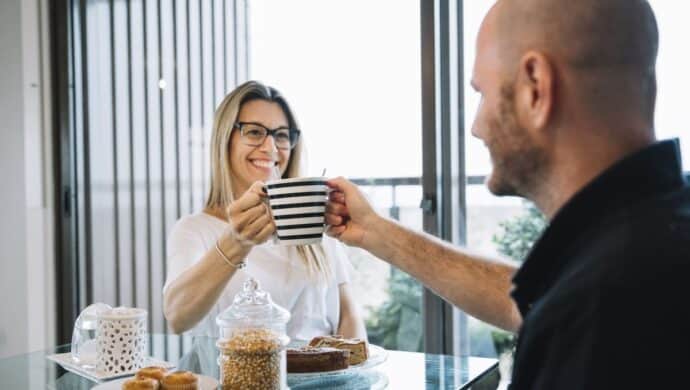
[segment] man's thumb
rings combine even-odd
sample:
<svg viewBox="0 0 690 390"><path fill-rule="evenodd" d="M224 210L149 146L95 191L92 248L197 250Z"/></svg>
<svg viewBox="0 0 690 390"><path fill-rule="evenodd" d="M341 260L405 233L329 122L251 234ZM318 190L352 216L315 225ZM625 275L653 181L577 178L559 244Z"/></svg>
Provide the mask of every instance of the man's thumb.
<svg viewBox="0 0 690 390"><path fill-rule="evenodd" d="M327 181L327 185L332 188L343 192L349 192L352 188L352 183L351 183L346 179L342 177L338 177L336 178L330 179Z"/></svg>

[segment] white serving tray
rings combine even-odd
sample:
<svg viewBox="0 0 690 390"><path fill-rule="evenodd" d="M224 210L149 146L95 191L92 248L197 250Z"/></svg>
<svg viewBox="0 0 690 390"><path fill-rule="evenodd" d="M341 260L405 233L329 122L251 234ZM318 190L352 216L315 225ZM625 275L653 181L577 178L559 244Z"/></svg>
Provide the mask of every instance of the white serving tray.
<svg viewBox="0 0 690 390"><path fill-rule="evenodd" d="M73 361L70 352L65 353L49 355L47 359L55 362L68 371L69 371L98 383L111 379L134 375L139 370L137 369L117 374L111 374L105 373L97 369L84 369ZM174 365L168 362L150 357L146 357L144 360L144 367L149 366L161 366L169 369L175 367Z"/></svg>

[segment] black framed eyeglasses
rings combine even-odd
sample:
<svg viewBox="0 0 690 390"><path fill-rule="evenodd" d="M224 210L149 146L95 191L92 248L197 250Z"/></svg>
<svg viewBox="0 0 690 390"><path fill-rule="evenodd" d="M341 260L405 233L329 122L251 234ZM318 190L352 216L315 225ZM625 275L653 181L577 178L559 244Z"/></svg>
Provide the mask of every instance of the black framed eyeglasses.
<svg viewBox="0 0 690 390"><path fill-rule="evenodd" d="M240 130L241 139L244 144L251 146L259 146L263 144L267 136L272 136L275 144L278 149L289 150L295 147L299 139L300 133L299 129L293 129L286 127L281 127L274 129L270 129L258 123L248 122L237 122L234 126Z"/></svg>

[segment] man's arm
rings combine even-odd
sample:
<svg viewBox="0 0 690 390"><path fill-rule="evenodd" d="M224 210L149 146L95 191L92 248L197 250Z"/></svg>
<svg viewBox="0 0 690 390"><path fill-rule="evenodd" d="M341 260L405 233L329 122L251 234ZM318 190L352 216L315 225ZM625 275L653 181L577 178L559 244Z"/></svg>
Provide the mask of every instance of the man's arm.
<svg viewBox="0 0 690 390"><path fill-rule="evenodd" d="M381 218L370 229L364 239L362 247L413 276L434 292L473 316L507 330L516 331L521 323L520 315L509 294L512 287L512 276L517 267L507 262L490 259L462 250L432 236L415 232L393 221Z"/></svg>
<svg viewBox="0 0 690 390"><path fill-rule="evenodd" d="M329 234L350 245L360 247L410 274L436 293L468 313L482 320L508 330L516 331L521 326L521 317L509 294L512 284L512 276L517 266L506 261L490 259L453 246L427 234L415 232L391 220L386 219L376 214L356 186L348 181L340 178L329 182L334 191L331 195L331 201L328 206L327 219L330 225Z"/></svg>

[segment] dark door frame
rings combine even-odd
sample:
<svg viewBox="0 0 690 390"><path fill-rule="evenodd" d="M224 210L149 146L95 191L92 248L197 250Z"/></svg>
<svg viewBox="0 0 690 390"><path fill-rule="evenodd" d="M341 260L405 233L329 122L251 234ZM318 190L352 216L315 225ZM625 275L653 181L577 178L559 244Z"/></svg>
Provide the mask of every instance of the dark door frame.
<svg viewBox="0 0 690 390"><path fill-rule="evenodd" d="M458 245L464 244L466 239L466 201L465 184L467 179L465 169L464 89L463 32L463 0L420 0L421 29L422 97L423 194L424 228L426 232ZM466 316L425 287L423 298L425 351L429 353L446 354L468 354ZM451 36L453 26L456 34Z"/></svg>
<svg viewBox="0 0 690 390"><path fill-rule="evenodd" d="M56 340L59 345L70 341L73 324L79 310L79 269L76 255L75 206L72 148L71 123L75 119L71 117L70 107L71 89L75 87L71 79L72 66L70 32L72 26L70 0L55 0L50 3L51 58L53 66L51 75L54 87L52 96L54 137L53 149L55 186L54 185L55 215L56 306Z"/></svg>

